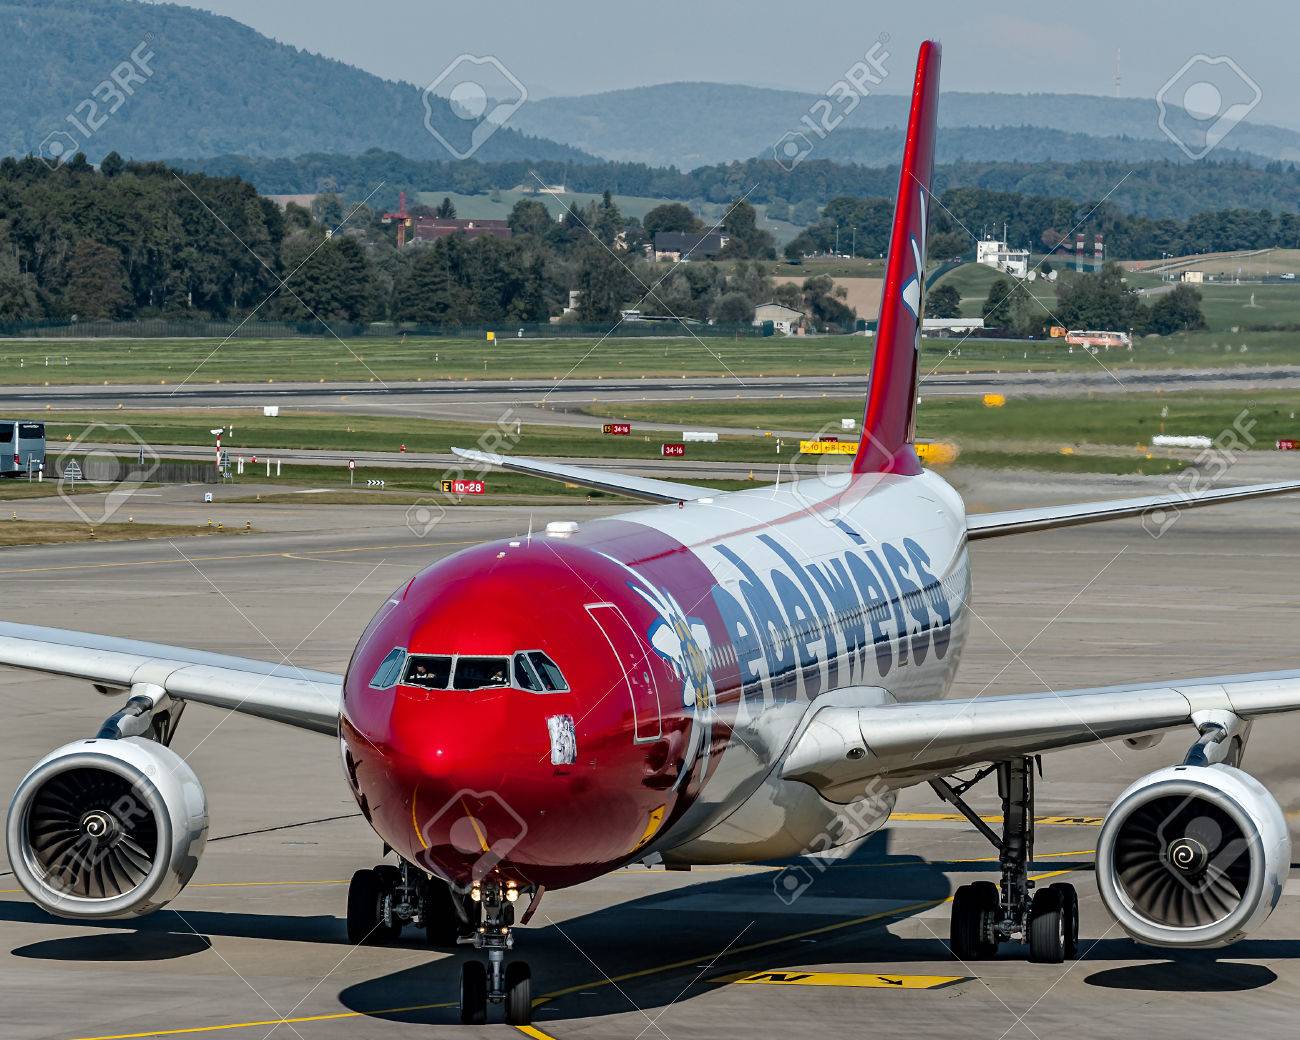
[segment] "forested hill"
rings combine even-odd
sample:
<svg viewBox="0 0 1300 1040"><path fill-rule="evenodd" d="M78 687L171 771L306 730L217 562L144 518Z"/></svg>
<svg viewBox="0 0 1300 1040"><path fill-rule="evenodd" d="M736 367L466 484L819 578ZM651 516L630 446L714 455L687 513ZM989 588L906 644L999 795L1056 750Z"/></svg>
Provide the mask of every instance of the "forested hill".
<svg viewBox="0 0 1300 1040"><path fill-rule="evenodd" d="M351 153L378 146L422 158L448 158L448 154L425 128L425 109L419 87L387 81L351 66L276 42L231 19L185 7L120 0L0 0L0 154L20 155L40 151L48 139L64 150L82 149L93 162L112 151L143 160L172 155L208 156L231 152L261 156L294 155L317 150ZM479 153L485 159L527 158L582 161L584 157L576 148L526 136L507 126L488 139ZM435 125L446 128L463 125L444 102L438 105ZM115 90L111 77L116 70L130 91ZM309 5L304 5L304 17L314 17Z"/></svg>
<svg viewBox="0 0 1300 1040"><path fill-rule="evenodd" d="M1135 163L1156 160L1186 164L1190 162L1171 140L1129 136L1097 136L1029 125L950 127L941 130L936 139L938 163L985 163L1006 162L1025 163L1102 161ZM840 129L814 145L813 157L867 165L887 165L897 163L904 144L903 128L867 129ZM1269 158L1224 147L1217 148L1212 159L1218 162L1238 162L1258 166L1267 165ZM771 151L759 158L772 158Z"/></svg>
<svg viewBox="0 0 1300 1040"><path fill-rule="evenodd" d="M821 204L840 196L892 197L897 187L897 166L867 166L810 159L788 171L769 159L702 167L688 172L633 163L498 162L422 162L391 153L375 151L359 156L312 154L293 159L250 159L239 155L179 161L176 165L214 175L241 177L269 195L337 191L350 201L364 200L381 182L384 188L370 201L378 207L395 203L398 190L481 194L532 182L532 172L548 184L564 184L572 191L724 203L743 195L756 205L780 199L793 204L808 200ZM1196 163L1146 162L948 163L935 166L935 190L971 188L1066 199L1087 205L1104 198L1115 210L1143 217L1184 219L1208 209L1237 208L1300 212L1300 175L1293 164L1276 162L1265 166L1205 160Z"/></svg>
<svg viewBox="0 0 1300 1040"><path fill-rule="evenodd" d="M557 97L528 102L513 118L512 125L610 159L688 168L756 156L770 156L772 147L787 131L799 130L818 98L811 94L731 84L684 82L634 88L574 97ZM1152 98L1112 98L1083 95L944 92L937 109L940 127L1033 128L1098 137L1096 159L1123 159L1111 137L1169 143L1157 124L1157 106ZM1236 126L1221 146L1273 159L1300 159L1300 131L1248 121ZM896 128L906 125L906 96L879 93L866 98L846 115L825 143L831 146L844 131ZM956 152L941 132L940 147L949 159L983 159L991 156ZM1002 158L1017 158L1009 148ZM1141 157L1161 158L1157 151Z"/></svg>

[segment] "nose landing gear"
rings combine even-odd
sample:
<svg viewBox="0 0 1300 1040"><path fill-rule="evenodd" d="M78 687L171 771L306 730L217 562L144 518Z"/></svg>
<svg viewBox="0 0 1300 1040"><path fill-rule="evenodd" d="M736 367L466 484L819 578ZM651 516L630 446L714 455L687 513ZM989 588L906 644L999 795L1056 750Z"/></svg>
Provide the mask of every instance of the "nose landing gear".
<svg viewBox="0 0 1300 1040"><path fill-rule="evenodd" d="M486 881L473 889L472 897L480 909L480 920L474 940L475 948L487 951L487 963L477 960L468 961L462 966L460 1016L463 1024L485 1024L488 1003L503 1003L507 1024L518 1026L530 1024L532 1007L531 972L527 962L516 960L506 963L506 955L513 947L514 904L520 893L512 882Z"/></svg>

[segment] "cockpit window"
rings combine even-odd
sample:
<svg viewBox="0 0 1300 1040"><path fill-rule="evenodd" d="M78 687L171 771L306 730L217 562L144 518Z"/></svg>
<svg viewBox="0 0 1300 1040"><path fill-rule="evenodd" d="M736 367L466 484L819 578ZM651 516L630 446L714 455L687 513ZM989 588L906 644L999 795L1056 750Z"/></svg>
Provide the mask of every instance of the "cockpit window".
<svg viewBox="0 0 1300 1040"><path fill-rule="evenodd" d="M568 691L568 686L557 665L544 653L540 651L532 651L526 655L539 678L546 692Z"/></svg>
<svg viewBox="0 0 1300 1040"><path fill-rule="evenodd" d="M509 686L509 659L504 657L471 657L463 656L457 658L456 663L453 688L459 690L474 690L483 688Z"/></svg>
<svg viewBox="0 0 1300 1040"><path fill-rule="evenodd" d="M403 684L430 689L448 689L451 670L451 656L413 655L409 659Z"/></svg>
<svg viewBox="0 0 1300 1040"><path fill-rule="evenodd" d="M514 656L513 662L514 678L515 685L530 692L542 692L545 688L533 668L526 654L519 653Z"/></svg>
<svg viewBox="0 0 1300 1040"><path fill-rule="evenodd" d="M389 689L396 685L401 674L406 652L404 648L395 648L387 654L377 669L369 685L374 689Z"/></svg>

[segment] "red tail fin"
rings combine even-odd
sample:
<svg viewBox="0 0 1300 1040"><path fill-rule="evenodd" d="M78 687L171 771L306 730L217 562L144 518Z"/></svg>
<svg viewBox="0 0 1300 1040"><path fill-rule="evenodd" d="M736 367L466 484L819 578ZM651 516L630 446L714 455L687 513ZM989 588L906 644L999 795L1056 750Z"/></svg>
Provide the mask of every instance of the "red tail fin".
<svg viewBox="0 0 1300 1040"><path fill-rule="evenodd" d="M862 436L852 472L916 474L922 470L913 445L915 405L924 296L926 223L933 166L941 48L936 41L926 41L920 46L882 296Z"/></svg>

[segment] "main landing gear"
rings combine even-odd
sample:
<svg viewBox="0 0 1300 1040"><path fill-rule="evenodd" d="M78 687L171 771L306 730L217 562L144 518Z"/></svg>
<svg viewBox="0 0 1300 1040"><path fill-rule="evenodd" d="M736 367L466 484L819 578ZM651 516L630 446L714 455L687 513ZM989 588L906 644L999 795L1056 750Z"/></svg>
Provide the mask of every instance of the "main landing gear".
<svg viewBox="0 0 1300 1040"><path fill-rule="evenodd" d="M955 957L964 961L992 959L1002 943L1017 939L1028 944L1030 962L1056 964L1076 958L1078 945L1078 897L1073 885L1058 882L1037 891L1028 874L1033 856L1034 818L1034 758L1019 758L986 767L969 780L953 784L941 778L930 781L937 794L964 815L998 850L1001 873L1000 885L986 880L961 886L954 896L951 921L951 948ZM1003 814L1002 834L998 834L965 803L964 794L988 775L996 773Z"/></svg>
<svg viewBox="0 0 1300 1040"><path fill-rule="evenodd" d="M475 918L469 901L456 894L446 882L429 876L404 861L398 866L386 864L356 871L349 886L347 910L348 940L354 944L376 945L397 940L408 923L423 929L430 945L436 947L454 947L462 936L467 937L473 932Z"/></svg>
<svg viewBox="0 0 1300 1040"><path fill-rule="evenodd" d="M526 962L517 960L506 963L505 955L513 946L514 905L521 893L514 883L489 880L474 887L470 896L479 908L480 918L474 940L475 949L487 951L487 963L477 960L466 961L462 967L460 1006L460 1019L463 1024L485 1024L488 1003L503 1003L507 1023L515 1026L530 1025L532 1005L530 968Z"/></svg>

